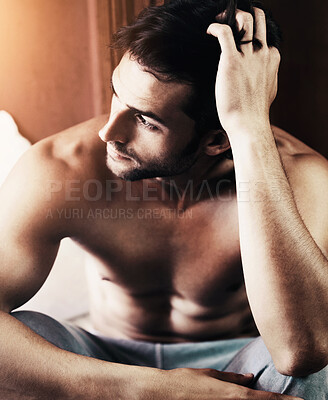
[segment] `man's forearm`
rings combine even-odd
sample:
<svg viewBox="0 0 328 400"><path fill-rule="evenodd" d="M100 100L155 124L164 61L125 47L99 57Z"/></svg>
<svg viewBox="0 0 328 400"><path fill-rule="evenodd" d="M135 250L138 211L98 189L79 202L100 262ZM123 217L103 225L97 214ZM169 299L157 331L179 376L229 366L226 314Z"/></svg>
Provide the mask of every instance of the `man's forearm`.
<svg viewBox="0 0 328 400"><path fill-rule="evenodd" d="M327 300L328 289L326 276L328 265L327 261L304 224L296 206L292 191L282 165L280 157L269 125L265 130L238 135L231 143L234 158L238 198L238 207L241 251L247 292L254 317L260 332L276 363L283 372L294 368L293 363L297 363L296 358L305 359L317 369L321 369L327 356Z"/></svg>
<svg viewBox="0 0 328 400"><path fill-rule="evenodd" d="M150 369L111 363L78 355L59 349L46 341L7 313L0 312L0 398L4 400L45 399L69 399L90 400L94 399L109 400L125 399L132 398L137 391L138 375L142 381L142 374L151 373Z"/></svg>

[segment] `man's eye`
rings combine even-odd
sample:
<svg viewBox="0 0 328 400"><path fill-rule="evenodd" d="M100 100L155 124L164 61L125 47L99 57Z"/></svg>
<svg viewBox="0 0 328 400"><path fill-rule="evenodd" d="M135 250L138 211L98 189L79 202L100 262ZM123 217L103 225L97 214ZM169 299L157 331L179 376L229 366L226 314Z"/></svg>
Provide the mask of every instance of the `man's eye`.
<svg viewBox="0 0 328 400"><path fill-rule="evenodd" d="M154 125L150 123L140 114L135 114L135 116L139 123L143 126L150 130L158 130L158 128Z"/></svg>

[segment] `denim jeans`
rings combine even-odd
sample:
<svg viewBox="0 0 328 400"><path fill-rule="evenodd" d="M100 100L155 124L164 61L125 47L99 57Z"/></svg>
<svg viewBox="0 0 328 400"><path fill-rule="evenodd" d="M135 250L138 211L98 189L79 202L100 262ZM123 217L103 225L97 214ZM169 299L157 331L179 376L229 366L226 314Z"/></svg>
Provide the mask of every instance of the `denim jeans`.
<svg viewBox="0 0 328 400"><path fill-rule="evenodd" d="M166 344L132 340L115 339L104 336L96 332L90 332L66 322L59 322L50 317L40 313L27 311L21 311L10 314L19 320L48 341L60 348L71 352L112 362L133 365L145 366L164 369L170 369L182 367L197 368L212 368L224 371L240 373L253 373L255 377L251 388L267 391L298 396L307 400L328 400L328 366L316 373L303 378L297 378L281 375L275 368L270 355L261 338L262 337L253 338L210 341L190 343Z"/></svg>

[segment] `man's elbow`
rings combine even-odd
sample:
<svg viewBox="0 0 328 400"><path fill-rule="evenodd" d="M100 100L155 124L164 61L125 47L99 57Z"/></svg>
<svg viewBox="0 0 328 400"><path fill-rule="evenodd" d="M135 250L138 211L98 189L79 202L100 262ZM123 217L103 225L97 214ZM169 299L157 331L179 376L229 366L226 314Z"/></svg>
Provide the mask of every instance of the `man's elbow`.
<svg viewBox="0 0 328 400"><path fill-rule="evenodd" d="M284 375L296 377L304 377L310 375L319 371L328 365L328 355L327 351L322 349L310 351L310 349L307 350L303 349L302 350L294 352L286 350L283 354L281 354L277 357L273 357L274 364L278 372Z"/></svg>

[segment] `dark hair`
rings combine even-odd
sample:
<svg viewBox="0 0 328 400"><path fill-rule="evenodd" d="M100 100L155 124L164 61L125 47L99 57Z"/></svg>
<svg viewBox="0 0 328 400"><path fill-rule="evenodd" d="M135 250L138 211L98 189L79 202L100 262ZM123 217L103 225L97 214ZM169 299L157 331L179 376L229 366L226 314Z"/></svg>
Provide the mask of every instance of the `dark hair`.
<svg viewBox="0 0 328 400"><path fill-rule="evenodd" d="M193 94L184 108L185 113L196 121L196 130L201 133L213 129L222 129L217 113L214 90L218 64L221 52L217 39L206 33L208 26L215 21L216 15L226 10L224 22L231 26L237 46L237 48L245 32L238 32L235 20L236 8L254 14L253 7L263 8L260 2L249 0L173 0L169 4L149 7L143 10L131 25L120 28L114 36L114 48L129 52L134 60L141 64L146 70L152 73L161 81L173 81L186 83L193 86ZM267 45L279 48L280 38L280 31L266 10L265 11L267 18ZM259 42L255 41L254 45L261 46Z"/></svg>

